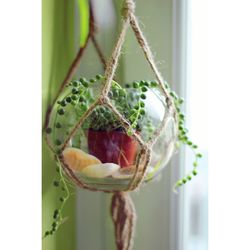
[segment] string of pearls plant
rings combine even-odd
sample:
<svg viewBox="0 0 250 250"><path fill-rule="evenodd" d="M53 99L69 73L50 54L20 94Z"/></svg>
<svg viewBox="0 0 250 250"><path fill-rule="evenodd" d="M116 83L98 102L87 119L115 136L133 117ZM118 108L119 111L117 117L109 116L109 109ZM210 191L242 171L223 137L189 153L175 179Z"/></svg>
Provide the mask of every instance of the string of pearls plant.
<svg viewBox="0 0 250 250"><path fill-rule="evenodd" d="M147 98L147 92L150 90L157 94L161 92L157 81L153 81L141 80L128 83L123 87L115 81L112 81L112 86L109 95L110 100L114 103L117 109L130 123L132 128L143 134L145 140L150 140L153 134L155 128L145 109L145 102ZM104 79L103 75L97 75L96 77L89 80L82 78L72 81L66 86L70 91L61 99L57 101L58 106L56 112L56 116L63 116L67 114L66 109L67 105L72 105L76 115L79 119L95 100L95 95L92 90L93 85L101 86ZM188 146L194 153L193 170L184 177L176 182L174 186L174 190L191 180L198 173L197 170L199 160L202 156L198 150L198 146L192 142L188 136L188 131L185 125L185 116L182 111L182 107L184 100L178 96L175 92L171 90L169 85L165 81L165 86L173 97L175 106L177 111L178 127L178 139L176 143L176 149L183 145ZM84 130L88 129L109 131L123 129L116 117L109 108L102 106L97 106L89 116L80 129ZM45 232L44 237L54 234L54 233L65 220L62 215L63 208L70 195L68 185L63 175L62 169L60 162L57 157L58 162L57 170L58 174L57 178L53 183L56 188L61 188L63 195L59 198L60 206L54 210L53 217L53 222L50 230ZM60 146L64 143L59 138L53 137L53 143L57 146L54 150L56 157L61 153ZM64 125L58 122L51 127L46 127L45 132L53 135L54 131L61 129ZM132 131L128 130L126 132L129 137L132 133Z"/></svg>
<svg viewBox="0 0 250 250"><path fill-rule="evenodd" d="M50 235L52 235L58 230L59 226L63 224L66 220L67 219L63 217L62 213L65 205L70 196L70 193L68 185L63 173L62 167L56 155L57 165L56 170L57 174L55 179L53 182L53 186L58 189L61 189L62 194L59 198L58 201L59 205L58 208L55 209L53 213L53 221L51 225L51 229L46 231L43 237L44 238Z"/></svg>
<svg viewBox="0 0 250 250"><path fill-rule="evenodd" d="M197 175L198 173L197 169L200 157L201 158L202 158L202 154L198 151L198 145L194 144L188 136L188 130L185 125L185 119L186 119L185 115L182 111L181 109L184 102L184 99L179 97L178 96L174 91L169 92L174 99L176 108L178 115L178 140L176 144L177 149L178 148L182 145L186 145L187 146L193 151L195 159L194 158L193 165L193 169L184 177L176 182L174 186L174 191L176 191L176 189L192 179L192 177ZM168 85L165 86L169 89L170 89Z"/></svg>

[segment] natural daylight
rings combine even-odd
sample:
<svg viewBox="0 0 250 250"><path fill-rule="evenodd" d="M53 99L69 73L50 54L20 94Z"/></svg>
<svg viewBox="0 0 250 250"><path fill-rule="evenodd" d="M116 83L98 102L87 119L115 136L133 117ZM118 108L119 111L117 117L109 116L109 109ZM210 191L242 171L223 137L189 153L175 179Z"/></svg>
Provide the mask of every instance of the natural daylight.
<svg viewBox="0 0 250 250"><path fill-rule="evenodd" d="M201 55L197 49L199 45L194 37L196 31L202 32L196 24L200 16L200 7L197 1L165 0L78 0L72 1L42 0L42 103L43 107L42 122L42 230L41 241L43 250L179 250L207 250L207 230L208 223L207 202L207 145L205 115L198 109L202 96L202 71L199 64Z"/></svg>

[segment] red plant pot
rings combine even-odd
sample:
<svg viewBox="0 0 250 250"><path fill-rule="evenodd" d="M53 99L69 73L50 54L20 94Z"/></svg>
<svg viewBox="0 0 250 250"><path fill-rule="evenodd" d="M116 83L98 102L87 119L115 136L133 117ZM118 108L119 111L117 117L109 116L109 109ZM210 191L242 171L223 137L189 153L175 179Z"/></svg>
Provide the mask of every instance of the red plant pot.
<svg viewBox="0 0 250 250"><path fill-rule="evenodd" d="M121 131L102 131L88 130L88 145L89 153L93 155L99 159L103 163L114 163L119 165L122 167L126 167L134 165L135 159L137 152L138 146L138 142L134 138L129 136L125 133Z"/></svg>

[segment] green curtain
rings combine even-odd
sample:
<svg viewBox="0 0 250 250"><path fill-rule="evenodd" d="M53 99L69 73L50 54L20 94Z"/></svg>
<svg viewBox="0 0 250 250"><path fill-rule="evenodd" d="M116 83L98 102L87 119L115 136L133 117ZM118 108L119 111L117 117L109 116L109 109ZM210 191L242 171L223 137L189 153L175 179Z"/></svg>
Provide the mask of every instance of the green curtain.
<svg viewBox="0 0 250 250"><path fill-rule="evenodd" d="M42 38L42 92L43 122L44 122L46 110L49 103L54 97L66 73L69 66L73 59L75 53L74 48L74 1L60 0L42 0ZM48 148L43 139L42 154L42 196L43 200L42 205L42 234L51 227L53 212L58 204L60 195L58 190L52 184L56 173L55 168L55 163L53 159L53 155ZM43 250L74 250L76 244L75 235L75 196L72 196L65 207L64 214L69 217L65 225L59 228L59 229L55 235L45 238L42 242Z"/></svg>

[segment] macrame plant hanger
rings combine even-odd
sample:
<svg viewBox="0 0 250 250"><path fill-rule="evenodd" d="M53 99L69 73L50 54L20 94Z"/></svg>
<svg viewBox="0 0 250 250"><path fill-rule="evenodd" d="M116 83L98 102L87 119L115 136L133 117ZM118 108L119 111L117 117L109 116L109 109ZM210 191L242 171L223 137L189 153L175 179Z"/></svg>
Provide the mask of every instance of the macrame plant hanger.
<svg viewBox="0 0 250 250"><path fill-rule="evenodd" d="M111 204L111 214L115 229L115 235L117 250L131 250L133 247L133 240L135 231L136 213L134 205L129 195L129 191L137 190L143 181L146 174L146 170L150 161L152 152L152 147L165 128L169 120L174 118L175 122L177 122L177 115L173 99L169 92L166 88L162 77L156 66L153 55L140 27L136 16L135 15L135 4L134 0L124 0L122 10L122 26L110 58L106 63L103 56L100 57L105 67L103 88L100 96L88 109L82 116L67 137L62 146L61 151L63 151L68 146L71 139L84 122L97 106L104 106L110 109L114 114L125 130L131 132L131 136L140 144L140 151L136 158L136 162L135 171L126 189L122 191L112 190L103 190L96 187L91 187L79 179L64 161L62 155L59 155L59 159L66 175L79 187L93 191L101 191L109 193L113 193ZM145 142L140 135L132 127L126 118L121 114L110 100L108 95L112 86L112 81L117 68L118 62L127 31L130 26L134 33L138 43L144 54L145 58L156 77L160 89L165 99L166 106L162 120L158 127L149 141ZM62 90L72 75L70 72L71 76L65 77L67 79L61 89ZM97 41L91 39L94 43ZM71 67L75 67L74 63ZM139 165L141 169L139 170Z"/></svg>

